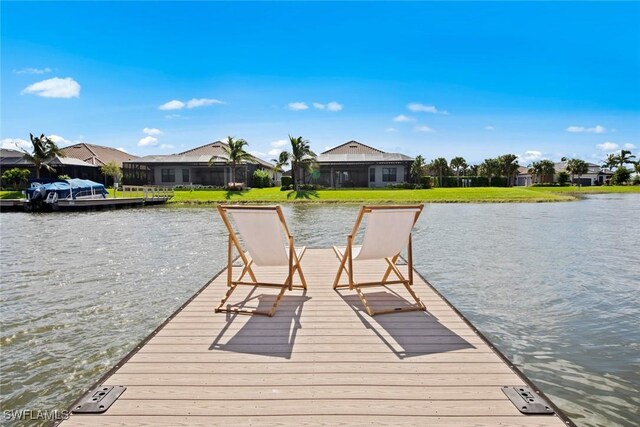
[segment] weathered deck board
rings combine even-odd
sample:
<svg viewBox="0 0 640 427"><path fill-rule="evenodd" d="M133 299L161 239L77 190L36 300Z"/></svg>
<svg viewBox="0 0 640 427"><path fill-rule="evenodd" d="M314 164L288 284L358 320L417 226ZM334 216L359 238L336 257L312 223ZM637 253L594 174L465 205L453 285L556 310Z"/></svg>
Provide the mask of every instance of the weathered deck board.
<svg viewBox="0 0 640 427"><path fill-rule="evenodd" d="M355 292L344 290L336 293L330 288L339 263L330 249L308 250L302 262L309 290L287 292L274 317L215 314L213 310L226 290L224 273L217 278L103 383L109 385L123 385L129 387L104 415L73 415L63 426L138 425L360 425L559 426L565 424L556 416L523 416L508 400L499 388L505 385L523 385L523 381L510 368L441 297L416 276L415 290L427 306L428 312L409 312L371 317L364 313ZM374 287L368 294L373 307L392 307L408 305L406 291L395 287L386 291ZM245 306L262 308L271 306L274 297L261 289L251 295ZM357 272L360 279L376 280L385 266L366 261ZM261 280L276 280L282 277L282 270L255 269Z"/></svg>

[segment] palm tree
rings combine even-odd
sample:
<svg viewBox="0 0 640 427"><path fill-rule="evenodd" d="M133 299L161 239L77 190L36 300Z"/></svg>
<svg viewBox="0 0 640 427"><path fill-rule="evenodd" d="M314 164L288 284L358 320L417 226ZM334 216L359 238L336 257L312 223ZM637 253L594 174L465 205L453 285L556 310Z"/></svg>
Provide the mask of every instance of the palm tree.
<svg viewBox="0 0 640 427"><path fill-rule="evenodd" d="M270 161L274 163L274 180L276 176L276 172L281 172L283 167L284 166L289 163L289 153L285 151L281 151L279 155L278 159L273 159Z"/></svg>
<svg viewBox="0 0 640 427"><path fill-rule="evenodd" d="M635 158L635 155L631 155L631 151L627 150L621 150L621 154L617 157L619 167L624 167L624 165L628 163L632 163L631 159Z"/></svg>
<svg viewBox="0 0 640 427"><path fill-rule="evenodd" d="M442 187L442 181L444 172L449 168L448 163L446 159L442 157L434 159L429 166L432 170L436 171L439 177L439 186Z"/></svg>
<svg viewBox="0 0 640 427"><path fill-rule="evenodd" d="M425 163L424 157L422 155L418 155L414 160L412 164L411 163L410 174L411 176L416 179L416 180L419 185L421 177L423 176Z"/></svg>
<svg viewBox="0 0 640 427"><path fill-rule="evenodd" d="M469 165L467 169L468 171L468 176L478 176L479 170L479 166L477 165Z"/></svg>
<svg viewBox="0 0 640 427"><path fill-rule="evenodd" d="M291 144L291 152L288 153L292 168L291 170L294 187L297 191L298 187L296 176L296 170L305 171L310 170L316 160L316 155L310 148L309 141L302 138L302 136L296 137L289 136Z"/></svg>
<svg viewBox="0 0 640 427"><path fill-rule="evenodd" d="M55 172L55 169L46 163L49 160L56 156L61 157L65 157L64 153L61 150L54 142L43 134L39 137L35 137L30 133L30 139L33 146L33 153L30 153L23 149L24 157L29 161L34 164L36 173L36 178L40 179L40 169L43 167L51 172Z"/></svg>
<svg viewBox="0 0 640 427"><path fill-rule="evenodd" d="M553 178L555 174L555 164L550 160L542 160L537 162L540 176L543 177L543 182L549 181L551 183L553 182Z"/></svg>
<svg viewBox="0 0 640 427"><path fill-rule="evenodd" d="M612 169L617 166L618 162L618 158L619 157L614 154L609 154L605 160L601 168L605 168Z"/></svg>
<svg viewBox="0 0 640 427"><path fill-rule="evenodd" d="M581 186L581 176L588 172L589 167L587 162L583 160L579 159L568 159L566 167L567 171L571 173L571 180L573 184L573 180L574 174L578 175L578 185Z"/></svg>
<svg viewBox="0 0 640 427"><path fill-rule="evenodd" d="M498 175L500 172L500 162L494 158L485 159L483 163L479 166L479 172L481 176L488 177L490 187L492 182L492 177Z"/></svg>
<svg viewBox="0 0 640 427"><path fill-rule="evenodd" d="M454 157L450 162L450 166L451 168L456 170L457 179L458 183L457 182L458 188L460 185L460 172L461 168L462 170L466 169L468 165L467 166L466 160L462 157Z"/></svg>
<svg viewBox="0 0 640 427"><path fill-rule="evenodd" d="M507 154L498 157L499 167L502 174L507 178L507 182L508 186L512 186L512 177L515 183L515 175L518 170L519 166L516 155L512 154Z"/></svg>
<svg viewBox="0 0 640 427"><path fill-rule="evenodd" d="M225 153L225 157L213 155L209 161L210 167L217 159L225 159L228 164L231 164L232 170L231 180L234 188L236 183L236 170L238 165L248 160L252 160L252 155L245 151L243 147L249 144L243 139L235 139L231 136L228 136L226 143L221 145Z"/></svg>

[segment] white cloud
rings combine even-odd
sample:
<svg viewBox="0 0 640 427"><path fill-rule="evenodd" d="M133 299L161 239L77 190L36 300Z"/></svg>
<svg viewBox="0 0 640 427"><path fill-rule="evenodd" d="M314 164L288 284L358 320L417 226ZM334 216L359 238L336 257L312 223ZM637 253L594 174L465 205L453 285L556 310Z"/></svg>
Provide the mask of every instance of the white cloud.
<svg viewBox="0 0 640 427"><path fill-rule="evenodd" d="M341 111L343 109L343 105L338 103L339 102L332 101L327 104L327 110L333 112Z"/></svg>
<svg viewBox="0 0 640 427"><path fill-rule="evenodd" d="M407 107L410 111L415 112L425 112L434 114L438 114L449 115L448 111L444 110L439 110L434 106L425 105L420 103L415 103L415 102L407 105Z"/></svg>
<svg viewBox="0 0 640 427"><path fill-rule="evenodd" d="M19 70L14 70L14 73L19 75L24 74L34 74L38 75L48 73L52 71L51 68L47 67L41 69L35 68L31 68L27 67Z"/></svg>
<svg viewBox="0 0 640 427"><path fill-rule="evenodd" d="M156 128L149 128L145 127L143 130L143 134L144 133L147 135L158 135L162 134L162 131Z"/></svg>
<svg viewBox="0 0 640 427"><path fill-rule="evenodd" d="M324 104L316 102L312 103L313 107L317 109L330 111L333 112L341 111L343 109L343 105L335 101L333 101L326 104Z"/></svg>
<svg viewBox="0 0 640 427"><path fill-rule="evenodd" d="M267 152L267 154L270 156L278 156L283 150L278 148L274 148Z"/></svg>
<svg viewBox="0 0 640 427"><path fill-rule="evenodd" d="M225 102L215 99L204 98L200 98L198 99L194 98L186 102L186 107L190 109L194 108L213 105L218 104L222 104Z"/></svg>
<svg viewBox="0 0 640 427"><path fill-rule="evenodd" d="M393 121L396 122L415 122L415 118L407 116L401 114L393 118Z"/></svg>
<svg viewBox="0 0 640 427"><path fill-rule="evenodd" d="M388 127L390 128L387 128L386 127L385 132L397 132L397 129L396 129L392 127Z"/></svg>
<svg viewBox="0 0 640 427"><path fill-rule="evenodd" d="M542 158L542 152L535 150L531 150L527 151L523 154L518 155L517 159L520 164L525 165L535 161L541 160Z"/></svg>
<svg viewBox="0 0 640 427"><path fill-rule="evenodd" d="M50 98L66 98L79 97L81 87L73 78L69 77L63 79L61 78L55 77L53 78L41 81L28 86L20 93L25 94L32 94L43 97Z"/></svg>
<svg viewBox="0 0 640 427"><path fill-rule="evenodd" d="M180 110L186 107L186 108L190 109L218 104L224 104L222 100L207 98L193 98L190 100L185 102L178 100L172 100L165 103L158 107L161 110ZM166 117L169 118L169 116Z"/></svg>
<svg viewBox="0 0 640 427"><path fill-rule="evenodd" d="M116 149L124 152L128 154L130 154L129 151L128 151L123 147L117 147Z"/></svg>
<svg viewBox="0 0 640 427"><path fill-rule="evenodd" d="M490 131L496 130L495 129L495 127L488 125L489 126L485 126L484 129Z"/></svg>
<svg viewBox="0 0 640 427"><path fill-rule="evenodd" d="M623 146L624 149L628 150L632 150L636 148L637 147L633 144L629 143L625 143Z"/></svg>
<svg viewBox="0 0 640 427"><path fill-rule="evenodd" d="M615 151L619 149L619 145L615 143L611 142L603 142L605 143L598 144L595 146L599 149L606 152L611 152Z"/></svg>
<svg viewBox="0 0 640 427"><path fill-rule="evenodd" d="M293 102L288 104L288 109L292 110L293 111L307 110L309 108L307 104L303 102Z"/></svg>
<svg viewBox="0 0 640 427"><path fill-rule="evenodd" d="M587 132L592 133L601 134L606 132L606 128L600 125L596 125L595 127L588 128L580 126L570 126L565 129L567 132L578 133Z"/></svg>
<svg viewBox="0 0 640 427"><path fill-rule="evenodd" d="M157 145L158 141L158 139L152 136L146 136L139 140L137 145L141 147L152 146L153 146Z"/></svg>
<svg viewBox="0 0 640 427"><path fill-rule="evenodd" d="M173 145L169 144L161 144L159 148L164 150L167 149L173 149L174 147Z"/></svg>
<svg viewBox="0 0 640 427"><path fill-rule="evenodd" d="M270 146L276 148L282 147L286 146L289 142L290 141L284 140L278 140L270 143Z"/></svg>
<svg viewBox="0 0 640 427"><path fill-rule="evenodd" d="M179 114L169 114L164 116L166 120L167 119L172 119L183 118L183 116Z"/></svg>
<svg viewBox="0 0 640 427"><path fill-rule="evenodd" d="M429 126L423 125L422 126L418 126L414 127L414 131L421 132L434 132L434 129L430 128Z"/></svg>
<svg viewBox="0 0 640 427"><path fill-rule="evenodd" d="M29 151L32 146L30 142L26 140L17 138L7 138L0 140L0 148L4 149L15 150L21 151L23 149Z"/></svg>
<svg viewBox="0 0 640 427"><path fill-rule="evenodd" d="M50 140L54 142L57 146L61 147L68 146L74 144L74 141L67 140L63 137L58 135L53 134L46 137L50 139ZM77 141L76 143L78 143L81 141Z"/></svg>
<svg viewBox="0 0 640 427"><path fill-rule="evenodd" d="M158 107L161 110L178 110L184 108L186 104L184 102L177 100L172 100L170 101L165 103Z"/></svg>

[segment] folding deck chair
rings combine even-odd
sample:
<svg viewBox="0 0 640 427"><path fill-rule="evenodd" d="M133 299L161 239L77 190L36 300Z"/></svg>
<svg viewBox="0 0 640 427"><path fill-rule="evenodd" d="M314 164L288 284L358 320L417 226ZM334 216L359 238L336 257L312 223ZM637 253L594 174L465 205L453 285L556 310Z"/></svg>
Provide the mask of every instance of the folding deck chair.
<svg viewBox="0 0 640 427"><path fill-rule="evenodd" d="M300 266L300 261L305 251L305 247L295 248L293 238L289 232L280 206L240 206L218 205L218 210L225 225L229 231L228 250L227 284L229 288L216 312L229 312L245 314L257 314L273 316L282 297L286 290L307 288L306 282ZM239 308L223 308L226 302L237 287L242 285L257 287L271 287L280 289L271 308L268 312L256 310L252 311ZM284 283L271 283L258 281L251 266L288 266L288 272ZM239 259L244 266L238 279L233 279L234 246L239 254ZM246 248L245 252L232 225L232 219ZM298 285L293 285L293 275L297 272L302 284ZM249 280L243 280L248 273Z"/></svg>
<svg viewBox="0 0 640 427"><path fill-rule="evenodd" d="M352 232L347 236L347 243L345 247L334 246L333 248L340 261L340 266L333 285L333 289L347 288L351 290L355 289L367 312L370 315L411 311L422 311L427 309L412 289L413 281L412 247L411 232L423 209L423 204L419 205L391 206L363 206L360 210ZM392 285L403 284L417 304L391 309L387 309L374 312L361 288ZM354 261L365 260L378 260L386 260L388 266L381 280L377 282L367 282L359 283L354 280ZM404 277L396 265L405 244L407 249L408 278ZM353 241L365 216L367 214L367 223L362 245L356 246ZM338 285L343 271L348 275L348 284ZM388 280L392 272L397 276L397 280Z"/></svg>

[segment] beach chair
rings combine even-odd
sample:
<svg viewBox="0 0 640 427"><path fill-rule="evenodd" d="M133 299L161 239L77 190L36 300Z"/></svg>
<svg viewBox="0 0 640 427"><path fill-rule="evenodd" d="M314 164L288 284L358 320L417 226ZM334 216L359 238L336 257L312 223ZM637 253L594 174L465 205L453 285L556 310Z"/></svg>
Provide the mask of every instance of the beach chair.
<svg viewBox="0 0 640 427"><path fill-rule="evenodd" d="M282 297L287 290L308 288L300 265L300 261L304 254L306 247L294 248L294 240L287 227L283 213L279 206L240 206L218 205L218 211L229 233L228 250L227 284L229 288L216 312L229 312L245 314L257 314L273 316ZM269 311L247 310L240 308L223 307L238 286L267 287L280 289ZM287 275L283 283L271 283L258 281L252 268L254 266L287 266ZM239 260L242 264L242 270L240 275L237 279L233 279L234 247L239 254ZM302 284L298 285L293 285L293 276L297 272ZM237 235L231 221L239 231ZM244 244L244 249L241 243L239 236Z"/></svg>
<svg viewBox="0 0 640 427"><path fill-rule="evenodd" d="M366 310L369 315L426 310L425 306L412 289L413 281L413 265L411 232L423 209L423 204L418 205L394 206L363 206L360 210L353 229L347 238L347 245L342 247L334 246L333 248L340 261L340 266L335 278L333 288L337 290L343 288L355 289ZM374 311L371 307L361 288L393 285L402 283L416 303L405 307ZM359 283L354 280L354 261L384 260L388 266L380 281ZM408 278L405 278L396 265L402 251L406 246L407 253ZM354 239L366 214L367 222L362 245L354 246ZM338 285L343 271L348 275L348 284ZM390 280L391 272L396 276L397 280Z"/></svg>

